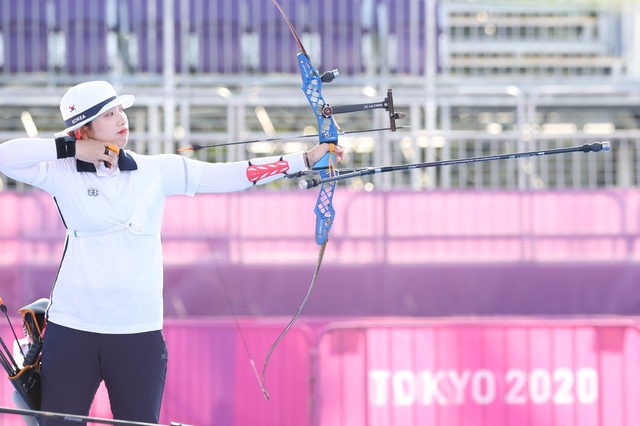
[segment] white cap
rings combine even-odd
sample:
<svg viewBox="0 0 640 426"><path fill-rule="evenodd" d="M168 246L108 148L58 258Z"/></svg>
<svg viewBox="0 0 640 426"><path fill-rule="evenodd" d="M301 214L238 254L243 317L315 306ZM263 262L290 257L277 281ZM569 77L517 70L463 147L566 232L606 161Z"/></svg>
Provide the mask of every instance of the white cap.
<svg viewBox="0 0 640 426"><path fill-rule="evenodd" d="M132 106L135 98L133 95L126 95L118 96L115 90L111 84L105 81L90 81L71 87L63 96L60 103L60 109L62 117L68 127L56 135L65 135L69 132L77 129L90 122L106 111L116 106L122 105L125 108Z"/></svg>

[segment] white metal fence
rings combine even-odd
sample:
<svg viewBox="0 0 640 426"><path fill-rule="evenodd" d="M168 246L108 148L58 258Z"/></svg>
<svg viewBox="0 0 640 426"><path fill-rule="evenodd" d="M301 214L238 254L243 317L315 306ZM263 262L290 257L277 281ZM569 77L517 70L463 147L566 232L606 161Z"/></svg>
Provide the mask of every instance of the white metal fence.
<svg viewBox="0 0 640 426"><path fill-rule="evenodd" d="M463 166L453 166L382 175L351 181L347 185L354 188L508 188L515 189L625 187L634 186L640 182L637 140L640 134L635 118L640 108L639 87L635 93L624 87L612 87L589 91L585 87L541 88L538 92L526 94L514 86L489 88L471 87L439 88L433 92L397 90L397 108L409 112L406 123L410 129L340 138L350 151L345 167L419 162L565 147L600 140L612 141L612 151L604 153L575 154L520 160L497 161ZM168 129L163 123L167 115L164 99L142 91L137 93L137 105L128 111L131 120L130 147L137 152L153 154L174 151L179 147L194 143L212 143L266 136L256 117L255 107L263 107L268 113L275 128L287 130L277 133L283 136L298 134L307 126L315 124L303 96L298 95L296 87L278 88L264 88L257 90L251 99L243 96L224 98L211 91L179 94L173 112L176 118L174 127ZM61 128L56 105L59 94L42 95L35 92L26 97L4 98L2 113L7 130L0 132L1 140L25 136L20 117L21 111L31 111L34 122L48 125L40 134L49 135ZM262 143L201 151L194 156L207 161L234 161L267 154L304 149L310 142L288 141L279 143ZM386 119L383 113L369 113L340 122L345 129L383 127ZM350 104L363 97L351 95L339 98ZM270 186L292 186L287 182L279 182ZM616 100L612 106L607 99Z"/></svg>

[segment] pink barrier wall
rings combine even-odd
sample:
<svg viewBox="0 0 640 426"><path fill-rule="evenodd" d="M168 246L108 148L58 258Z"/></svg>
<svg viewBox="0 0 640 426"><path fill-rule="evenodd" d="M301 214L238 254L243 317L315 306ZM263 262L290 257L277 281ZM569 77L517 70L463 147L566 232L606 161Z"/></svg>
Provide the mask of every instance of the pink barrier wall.
<svg viewBox="0 0 640 426"><path fill-rule="evenodd" d="M618 191L550 191L510 192L498 191L358 192L338 191L335 198L337 216L316 291L307 308L306 314L339 316L394 315L424 316L459 315L640 314L640 261L640 190ZM239 193L170 198L167 202L163 235L165 255L165 312L169 317L229 315L232 309L226 301L225 292L229 294L235 312L245 315L287 315L296 310L310 279L318 248L312 240L314 193L247 191ZM37 191L26 193L0 192L0 295L17 307L48 296L62 252L64 230L52 200L45 194Z"/></svg>
<svg viewBox="0 0 640 426"><path fill-rule="evenodd" d="M278 346L269 364L266 379L267 388L271 395L271 401L266 401L260 389L239 334L232 320L194 320L170 321L165 326L164 332L169 353L168 371L160 422L167 424L172 421L201 426L253 426L290 425L300 426L311 425L310 404L310 357L312 352L310 348L309 331L303 326L295 326ZM240 326L257 367L260 372L268 350L286 324L285 319L268 321L239 320ZM108 396L102 385L91 411L92 416L111 417ZM0 405L13 407L10 396L14 390L4 374L0 374ZM0 426L17 426L22 424L20 417L0 414ZM11 341L11 334L7 325L0 326L0 333L7 344Z"/></svg>
<svg viewBox="0 0 640 426"><path fill-rule="evenodd" d="M338 319L307 319L289 333L274 353L266 377L272 400L266 401L263 397L232 320L171 320L164 329L169 351L169 368L161 418L161 422L178 421L200 426L383 426L391 425L484 426L634 426L640 424L640 338L638 317L603 320L540 320L528 318L499 318L488 320L473 318L452 318L445 320L374 318L345 322ZM287 321L249 320L242 319L241 326L259 371L270 345ZM93 415L109 417L107 393L102 388L92 410ZM8 397L12 389L7 379L0 380L0 405L13 406ZM22 424L16 416L0 415L0 426L12 426ZM0 333L7 342L11 338L7 326L1 326Z"/></svg>
<svg viewBox="0 0 640 426"><path fill-rule="evenodd" d="M628 426L640 424L640 337L637 320L589 321L502 320L484 321L462 320L412 322L387 320L358 323L335 324L323 335L319 345L317 400L320 426L385 426L389 425L488 426L526 425L531 426Z"/></svg>
<svg viewBox="0 0 640 426"><path fill-rule="evenodd" d="M509 191L353 192L342 190L335 195L336 219L332 232L332 245L324 260L329 264L368 264L373 263L406 264L452 262L593 261L624 261L640 259L640 191ZM315 260L317 250L312 240L314 217L312 211L316 194L312 192L272 192L247 191L238 193L199 195L195 197L172 197L167 200L163 232L167 265L176 265L215 261L246 265L275 264L307 264ZM49 196L41 192L17 193L0 191L0 265L58 263L61 252L64 230L54 205Z"/></svg>

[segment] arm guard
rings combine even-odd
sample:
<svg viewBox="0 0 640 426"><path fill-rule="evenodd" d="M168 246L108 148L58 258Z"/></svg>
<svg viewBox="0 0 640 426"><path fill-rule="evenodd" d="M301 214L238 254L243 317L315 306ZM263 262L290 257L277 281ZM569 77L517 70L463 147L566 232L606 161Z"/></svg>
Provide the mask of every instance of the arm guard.
<svg viewBox="0 0 640 426"><path fill-rule="evenodd" d="M265 182L259 182L265 179L275 177L280 174L286 175L286 173L290 168L288 162L281 157L278 161L264 164L254 164L249 160L246 172L247 179L254 184L261 183L267 183Z"/></svg>

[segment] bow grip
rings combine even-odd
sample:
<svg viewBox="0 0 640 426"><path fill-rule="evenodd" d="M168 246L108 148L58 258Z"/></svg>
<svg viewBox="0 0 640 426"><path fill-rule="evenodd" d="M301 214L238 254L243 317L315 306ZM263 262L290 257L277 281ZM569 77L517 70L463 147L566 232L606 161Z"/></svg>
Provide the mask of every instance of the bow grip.
<svg viewBox="0 0 640 426"><path fill-rule="evenodd" d="M334 159L330 157L336 155L329 152L326 152L324 156L313 165L314 168L325 168L329 166L330 159L332 160Z"/></svg>
<svg viewBox="0 0 640 426"><path fill-rule="evenodd" d="M329 164L335 164L335 154L330 152L326 152L320 160L313 164L313 168L322 168L324 169L329 167ZM335 144L335 142L329 142L327 143Z"/></svg>

